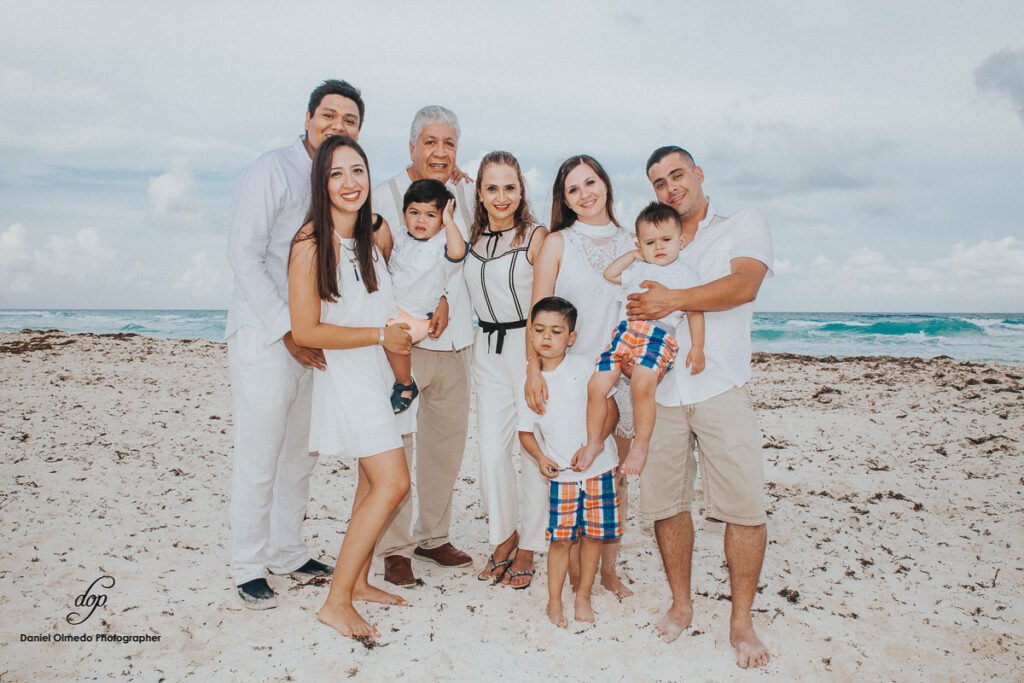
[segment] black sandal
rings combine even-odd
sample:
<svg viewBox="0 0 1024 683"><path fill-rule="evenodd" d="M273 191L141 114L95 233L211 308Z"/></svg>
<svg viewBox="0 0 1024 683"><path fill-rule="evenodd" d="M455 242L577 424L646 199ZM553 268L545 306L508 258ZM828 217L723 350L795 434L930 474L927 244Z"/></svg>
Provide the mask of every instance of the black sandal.
<svg viewBox="0 0 1024 683"><path fill-rule="evenodd" d="M489 581L491 586L500 583L508 569L512 563L512 559L508 558L499 562L495 562L494 556L492 553L488 559L488 563L487 576L483 577L479 575L476 577L481 581ZM496 575L493 573L500 568L501 572Z"/></svg>
<svg viewBox="0 0 1024 683"><path fill-rule="evenodd" d="M504 574L509 578L510 582L508 585L515 590L524 590L530 587L534 576L536 572L536 568L525 570L512 570L510 567ZM525 584L518 586L511 585L511 580L520 577L529 577L529 580Z"/></svg>
<svg viewBox="0 0 1024 683"><path fill-rule="evenodd" d="M407 410L419 394L418 387L414 379L410 384L401 384L397 382L394 383L390 401L395 414L399 414ZM403 392L410 392L410 397L402 396Z"/></svg>

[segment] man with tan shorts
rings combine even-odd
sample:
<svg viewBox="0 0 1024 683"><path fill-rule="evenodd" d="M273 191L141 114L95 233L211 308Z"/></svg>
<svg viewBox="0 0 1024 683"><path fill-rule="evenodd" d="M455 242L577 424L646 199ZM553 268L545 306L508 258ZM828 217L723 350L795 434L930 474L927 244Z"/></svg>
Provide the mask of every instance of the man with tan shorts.
<svg viewBox="0 0 1024 683"><path fill-rule="evenodd" d="M656 319L676 310L705 312L705 371L693 376L681 367L665 375L656 393L657 411L649 456L640 476L640 513L654 521L655 534L672 594L672 604L657 627L664 641L673 642L692 621L691 571L694 530L691 513L698 464L693 445L698 445L706 517L726 523L724 543L732 596L730 640L736 651L737 664L743 668L763 666L771 656L754 631L751 611L766 547L766 525L763 466L760 435L746 385L750 377L751 330L753 303L764 278L772 272L773 252L768 224L760 213L748 209L729 216L717 212L703 192L703 171L688 152L672 145L655 150L647 161L647 173L658 200L673 207L679 213L688 245L678 257L697 271L701 286L674 291L652 282L646 293L630 295L629 318ZM686 323L678 325L676 335L681 348L690 344Z"/></svg>

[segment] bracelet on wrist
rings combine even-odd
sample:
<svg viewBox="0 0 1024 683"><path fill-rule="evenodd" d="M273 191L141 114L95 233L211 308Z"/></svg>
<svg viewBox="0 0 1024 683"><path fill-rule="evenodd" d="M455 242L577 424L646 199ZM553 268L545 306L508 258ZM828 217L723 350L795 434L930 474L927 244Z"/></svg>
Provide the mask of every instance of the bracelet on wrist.
<svg viewBox="0 0 1024 683"><path fill-rule="evenodd" d="M386 328L383 327L379 328L378 345L384 346L385 330L385 329Z"/></svg>

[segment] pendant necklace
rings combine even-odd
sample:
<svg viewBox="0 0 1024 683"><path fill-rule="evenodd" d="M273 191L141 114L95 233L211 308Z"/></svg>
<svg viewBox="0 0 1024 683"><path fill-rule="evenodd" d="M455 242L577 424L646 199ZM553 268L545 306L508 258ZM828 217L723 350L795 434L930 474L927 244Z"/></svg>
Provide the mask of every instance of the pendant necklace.
<svg viewBox="0 0 1024 683"><path fill-rule="evenodd" d="M342 253L352 266L354 275L357 282L361 281L361 280L357 264L356 254L354 249L348 247L343 240L343 238L336 231L335 234L338 238Z"/></svg>

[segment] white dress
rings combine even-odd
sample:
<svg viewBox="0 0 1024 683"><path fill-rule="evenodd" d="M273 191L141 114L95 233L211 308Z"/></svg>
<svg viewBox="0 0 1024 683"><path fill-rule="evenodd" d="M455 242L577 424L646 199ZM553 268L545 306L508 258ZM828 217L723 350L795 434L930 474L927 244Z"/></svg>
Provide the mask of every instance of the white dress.
<svg viewBox="0 0 1024 683"><path fill-rule="evenodd" d="M524 453L521 463L522 505L518 488L513 453L518 442L516 398L526 376L525 327L532 294L533 266L528 259L529 248L538 228L533 228L523 245L511 249L506 241L511 236L500 233L484 233L466 258L463 273L475 312L482 325L476 332L472 368L477 404L477 439L479 444L481 493L488 520L490 545L498 545L518 529L520 547L525 550L546 551L545 533L548 510L548 488L533 459ZM524 324L508 329L494 329L490 324Z"/></svg>
<svg viewBox="0 0 1024 683"><path fill-rule="evenodd" d="M619 321L620 288L604 278L603 272L614 259L636 248L634 235L615 225L593 226L578 222L560 232L564 243L563 254L554 290L555 295L570 301L577 309L576 341L566 352L575 355L587 355L594 363L607 345ZM631 396L626 383L620 381L620 388L614 396L620 412L620 420L615 433L628 438L633 436L633 422Z"/></svg>
<svg viewBox="0 0 1024 683"><path fill-rule="evenodd" d="M402 447L402 435L415 431L416 405L398 415L394 414L390 399L394 376L381 345L347 349L324 349L327 370L314 372L310 437L310 451L347 457L366 457ZM396 312L390 275L382 255L374 248L374 266L378 282L378 291L369 294L359 275L354 253L354 239L338 237L341 245L338 272L340 297L334 302L321 302L320 322L347 327L384 327L388 318Z"/></svg>

